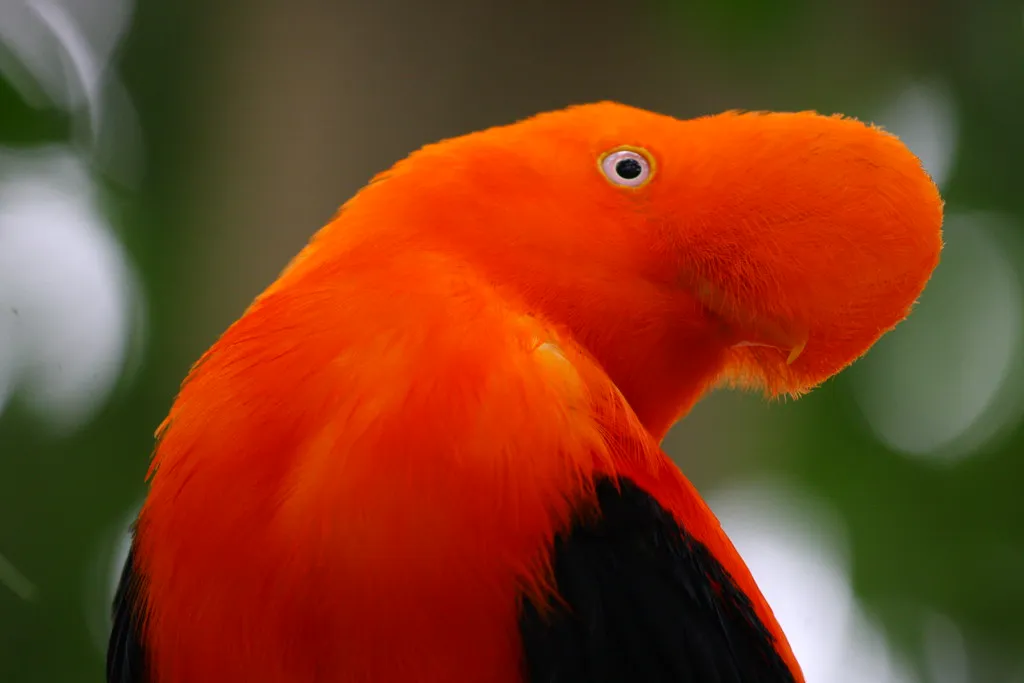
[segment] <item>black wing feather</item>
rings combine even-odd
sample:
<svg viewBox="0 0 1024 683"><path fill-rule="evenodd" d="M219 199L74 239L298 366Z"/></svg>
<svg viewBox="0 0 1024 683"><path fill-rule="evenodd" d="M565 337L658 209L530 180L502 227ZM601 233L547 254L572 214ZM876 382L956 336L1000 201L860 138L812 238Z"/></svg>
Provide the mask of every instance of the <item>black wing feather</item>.
<svg viewBox="0 0 1024 683"><path fill-rule="evenodd" d="M600 516L579 523L556 541L553 553L554 573L562 603L552 614L542 615L531 601L524 599L519 623L529 683L789 683L796 680L774 648L773 637L756 615L751 603L708 549L690 536L655 499L626 478L615 483L605 478L596 484Z"/></svg>
<svg viewBox="0 0 1024 683"><path fill-rule="evenodd" d="M106 667L106 683L148 683L145 650L142 640L140 614L141 607L139 574L135 571L134 543L125 562L114 599L112 609L113 624L108 645Z"/></svg>

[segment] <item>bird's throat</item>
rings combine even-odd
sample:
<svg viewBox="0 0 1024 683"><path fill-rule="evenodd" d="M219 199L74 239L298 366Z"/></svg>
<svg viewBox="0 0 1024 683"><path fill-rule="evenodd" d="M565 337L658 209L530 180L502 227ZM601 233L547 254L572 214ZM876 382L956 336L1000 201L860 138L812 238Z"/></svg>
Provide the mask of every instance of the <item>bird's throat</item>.
<svg viewBox="0 0 1024 683"><path fill-rule="evenodd" d="M642 424L655 440L660 442L676 422L684 417L719 377L727 362L728 348L715 338L702 341L692 341L682 346L681 351L653 353L637 360L632 367L620 367L614 362L605 365L609 374Z"/></svg>

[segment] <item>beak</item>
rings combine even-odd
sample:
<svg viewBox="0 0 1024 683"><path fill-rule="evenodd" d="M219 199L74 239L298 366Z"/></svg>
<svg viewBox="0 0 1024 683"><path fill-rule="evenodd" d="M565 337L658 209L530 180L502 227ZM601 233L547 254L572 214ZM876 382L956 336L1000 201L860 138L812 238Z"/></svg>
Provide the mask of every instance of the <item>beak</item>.
<svg viewBox="0 0 1024 683"><path fill-rule="evenodd" d="M762 388L770 395L805 393L862 356L881 336L904 319L923 290L941 256L943 204L938 190L913 153L895 137L855 120L801 113L797 114L728 114L691 121L687 152L694 162L675 172L686 181L652 187L666 205L687 207L673 214L674 283L701 304L708 318L716 323L728 356L721 380L750 388Z"/></svg>
<svg viewBox="0 0 1024 683"><path fill-rule="evenodd" d="M775 348L784 355L786 365L791 365L804 353L810 336L808 330L795 322L787 321L764 314L743 311L737 302L733 300L726 292L704 278L698 280L695 289L696 298L710 314L721 322L735 341L730 346L735 347L753 346Z"/></svg>

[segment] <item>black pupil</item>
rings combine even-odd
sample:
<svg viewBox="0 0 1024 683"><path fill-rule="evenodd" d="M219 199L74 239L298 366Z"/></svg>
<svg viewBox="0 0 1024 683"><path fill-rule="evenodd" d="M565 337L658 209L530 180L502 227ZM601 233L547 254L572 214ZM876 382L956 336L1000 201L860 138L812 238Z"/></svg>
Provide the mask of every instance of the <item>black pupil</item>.
<svg viewBox="0 0 1024 683"><path fill-rule="evenodd" d="M615 168L617 174L622 178L627 180L631 180L640 176L642 172L642 167L639 161L633 158L626 158L617 162Z"/></svg>

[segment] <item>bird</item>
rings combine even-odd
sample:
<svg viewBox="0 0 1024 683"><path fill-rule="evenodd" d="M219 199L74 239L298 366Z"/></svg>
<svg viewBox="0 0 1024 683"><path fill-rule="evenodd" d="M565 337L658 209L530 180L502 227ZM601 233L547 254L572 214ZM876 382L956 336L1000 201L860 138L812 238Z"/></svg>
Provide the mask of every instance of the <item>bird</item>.
<svg viewBox="0 0 1024 683"><path fill-rule="evenodd" d="M606 100L554 110L424 146L379 174L350 198L191 368L157 433L146 492L113 603L106 667L107 683L805 683L799 663L753 576L697 489L660 446L666 434L707 393L721 387L760 392L769 399L804 394L844 369L910 313L941 257L943 201L918 158L898 138L878 127L846 116L798 112L733 111L684 119Z"/></svg>

